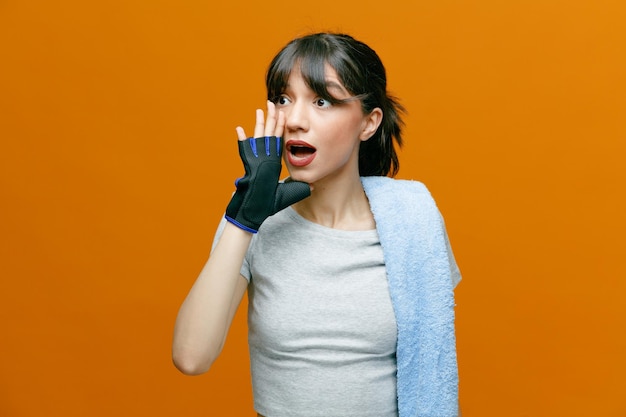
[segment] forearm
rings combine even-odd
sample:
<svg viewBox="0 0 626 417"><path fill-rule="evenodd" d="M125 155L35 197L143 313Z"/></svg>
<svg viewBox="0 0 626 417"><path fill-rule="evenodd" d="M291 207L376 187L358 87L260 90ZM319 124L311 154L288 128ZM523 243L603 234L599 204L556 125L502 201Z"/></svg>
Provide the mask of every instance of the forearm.
<svg viewBox="0 0 626 417"><path fill-rule="evenodd" d="M252 235L230 224L226 224L224 231L210 257L184 301L179 311L174 330L173 351L173 360L178 369L187 374L199 374L207 371L212 363L220 353L233 317L244 293L247 283L240 275L240 269Z"/></svg>

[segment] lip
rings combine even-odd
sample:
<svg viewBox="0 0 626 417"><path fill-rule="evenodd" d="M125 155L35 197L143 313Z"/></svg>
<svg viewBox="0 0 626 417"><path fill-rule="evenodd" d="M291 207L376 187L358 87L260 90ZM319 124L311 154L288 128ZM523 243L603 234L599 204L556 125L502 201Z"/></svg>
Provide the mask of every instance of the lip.
<svg viewBox="0 0 626 417"><path fill-rule="evenodd" d="M303 167L308 165L314 160L316 156L315 147L308 143L304 141L298 140L288 140L285 144L285 153L289 164L295 167ZM304 156L297 156L292 153L290 148L296 146L311 148L315 151Z"/></svg>

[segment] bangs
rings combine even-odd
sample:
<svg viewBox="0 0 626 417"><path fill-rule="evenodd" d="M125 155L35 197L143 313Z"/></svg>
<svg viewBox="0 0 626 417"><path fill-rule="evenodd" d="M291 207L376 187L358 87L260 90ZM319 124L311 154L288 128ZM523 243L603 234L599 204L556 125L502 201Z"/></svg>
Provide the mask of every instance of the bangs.
<svg viewBox="0 0 626 417"><path fill-rule="evenodd" d="M270 65L266 77L267 99L275 103L280 95L284 93L287 87L289 77L294 70L299 71L306 85L320 97L335 105L362 98L361 96L355 96L354 92L342 77L342 66L340 57L333 56L330 45L320 41L311 39L305 40L301 39L300 42L293 42L285 47L274 59ZM327 63L336 71L341 83L353 97L345 99L337 99L328 91L325 73Z"/></svg>

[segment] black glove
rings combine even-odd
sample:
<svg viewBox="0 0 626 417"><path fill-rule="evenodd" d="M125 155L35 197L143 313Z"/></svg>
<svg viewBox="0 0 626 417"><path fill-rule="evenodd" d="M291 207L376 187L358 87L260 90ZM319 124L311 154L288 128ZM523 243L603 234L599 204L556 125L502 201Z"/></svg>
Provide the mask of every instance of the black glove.
<svg viewBox="0 0 626 417"><path fill-rule="evenodd" d="M307 183L295 181L284 183L279 183L281 167L282 138L274 136L251 138L238 142L240 156L245 169L245 175L236 181L236 191L227 207L225 219L244 230L255 233L266 218L291 205L311 195L310 187Z"/></svg>

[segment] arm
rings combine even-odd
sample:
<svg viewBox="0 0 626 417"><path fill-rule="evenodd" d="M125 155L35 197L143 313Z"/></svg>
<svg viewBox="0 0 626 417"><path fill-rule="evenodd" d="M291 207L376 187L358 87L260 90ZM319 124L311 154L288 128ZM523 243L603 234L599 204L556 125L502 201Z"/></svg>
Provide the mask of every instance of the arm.
<svg viewBox="0 0 626 417"><path fill-rule="evenodd" d="M280 210L310 195L308 184L295 182L284 184L278 184L281 167L280 157L285 119L282 113L277 114L273 103L268 102L268 114L265 124L262 110L257 110L254 138L247 139L242 127L237 128L240 155L245 169L245 176L237 181L237 189L226 210L227 224L210 257L179 310L175 326L172 353L174 364L182 373L194 375L206 372L221 351L233 318L247 287L247 280L240 275L240 269L252 238L265 219Z"/></svg>
<svg viewBox="0 0 626 417"><path fill-rule="evenodd" d="M220 353L233 317L247 287L247 280L241 276L239 271L251 239L252 234L236 227L228 222L214 250L183 303L179 311L174 330L173 359L175 366L182 372L189 375L196 375L206 372Z"/></svg>

